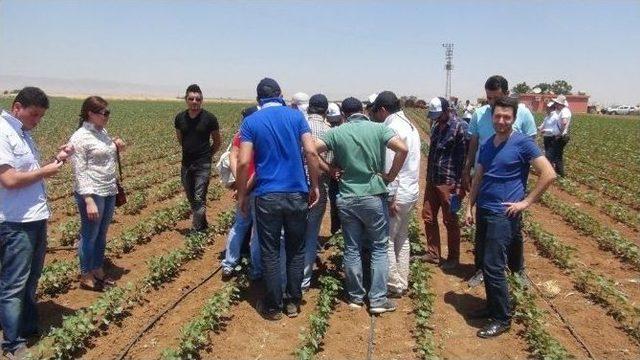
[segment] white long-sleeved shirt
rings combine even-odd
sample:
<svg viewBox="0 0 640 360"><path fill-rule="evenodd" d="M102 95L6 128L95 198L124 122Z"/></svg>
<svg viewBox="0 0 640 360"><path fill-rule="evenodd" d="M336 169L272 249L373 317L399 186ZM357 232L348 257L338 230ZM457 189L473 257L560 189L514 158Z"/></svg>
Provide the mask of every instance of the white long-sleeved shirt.
<svg viewBox="0 0 640 360"><path fill-rule="evenodd" d="M94 194L100 196L109 196L117 194L116 177L116 163L117 159L116 146L105 129L97 130L94 125L89 122L85 121L81 127L73 134L69 141L74 147L75 152L71 158L71 162L74 170L74 191L81 195Z"/></svg>
<svg viewBox="0 0 640 360"><path fill-rule="evenodd" d="M389 196L395 196L395 201L399 203L408 203L417 201L419 196L419 178L421 150L421 142L418 130L410 121L403 111L399 111L390 115L385 119L384 124L391 129L406 143L408 150L408 155L399 173L394 182L388 184ZM388 172L391 168L395 152L387 148L385 160L385 171Z"/></svg>

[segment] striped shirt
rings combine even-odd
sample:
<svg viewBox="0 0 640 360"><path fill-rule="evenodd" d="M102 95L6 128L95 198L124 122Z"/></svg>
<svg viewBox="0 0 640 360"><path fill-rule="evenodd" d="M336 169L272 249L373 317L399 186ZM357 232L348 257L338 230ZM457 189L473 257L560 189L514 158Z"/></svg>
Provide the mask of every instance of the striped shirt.
<svg viewBox="0 0 640 360"><path fill-rule="evenodd" d="M450 119L443 128L437 123L432 127L427 169L427 182L432 185L455 184L458 188L461 184L462 172L465 159L465 131L460 121L452 114Z"/></svg>

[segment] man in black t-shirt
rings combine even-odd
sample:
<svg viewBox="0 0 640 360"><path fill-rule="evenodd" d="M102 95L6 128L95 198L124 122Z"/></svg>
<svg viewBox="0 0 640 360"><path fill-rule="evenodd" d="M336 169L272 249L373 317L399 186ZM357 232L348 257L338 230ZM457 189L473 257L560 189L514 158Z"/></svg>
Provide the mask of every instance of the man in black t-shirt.
<svg viewBox="0 0 640 360"><path fill-rule="evenodd" d="M208 225L206 218L206 198L211 170L211 158L219 149L221 142L217 118L212 114L202 108L203 97L202 92L198 85L192 84L187 88L185 98L188 109L176 115L174 122L177 139L182 148L183 155L182 159L181 178L186 195L190 203L193 215L192 226L194 231L201 231L206 229Z"/></svg>

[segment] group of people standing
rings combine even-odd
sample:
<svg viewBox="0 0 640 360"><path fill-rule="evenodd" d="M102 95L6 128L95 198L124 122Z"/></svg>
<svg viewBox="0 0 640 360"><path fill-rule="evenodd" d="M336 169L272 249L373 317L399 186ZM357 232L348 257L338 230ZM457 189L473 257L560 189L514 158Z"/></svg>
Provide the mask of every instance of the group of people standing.
<svg viewBox="0 0 640 360"><path fill-rule="evenodd" d="M238 207L235 223L229 235L223 267L226 278L234 275L244 237L250 238L251 279L262 280L267 290L259 310L265 319L278 320L284 315L298 316L303 293L310 285L318 248L318 235L327 204L331 204L332 234L341 230L345 241L344 259L345 287L350 307L359 308L368 303L370 313L379 314L397 309L391 298L403 297L409 287L409 217L418 200L421 145L418 129L404 113L397 95L387 90L373 95L364 103L350 96L339 104L329 103L325 95L297 94L289 107L284 100L278 82L266 77L256 87L258 105L243 110L243 121L229 148L229 161ZM562 175L562 146L554 143L567 138L571 115L563 98L554 99L555 115L549 115L541 127L550 164L535 144L536 127L531 112L509 96L506 78L492 75L484 85L489 104L474 110L467 106L464 114L473 112L468 124L451 110L447 98L432 98L427 115L432 125L422 212L429 248L424 260L441 265L444 270L458 267L460 255L460 228L458 213L465 195L470 197L464 218L467 223L476 223L475 262L478 272L470 279L470 286L485 282L487 308L475 315L492 319L477 335L487 338L509 330L510 315L505 268L519 274L524 270L520 212L532 204L555 178L554 168ZM36 290L46 251L47 220L50 215L43 180L57 174L68 159L74 169L74 193L81 220L79 252L82 288L98 291L114 283L103 270L106 235L116 206L118 153L127 147L123 140L109 135L106 128L111 111L106 100L94 95L83 101L78 128L48 164L40 167L41 157L29 131L36 127L50 106L44 91L29 86L18 93L10 110L0 114L0 321L3 331L2 351L11 356L24 351L26 338L38 333ZM193 213L193 231L206 231L206 195L211 172L211 160L222 144L217 117L202 108L202 90L194 83L185 92L186 110L177 114L173 122L182 151L181 179ZM441 256L437 215L441 208L447 232L448 257ZM525 192L530 164L540 174L535 189ZM370 288L365 289L363 269L370 270Z"/></svg>

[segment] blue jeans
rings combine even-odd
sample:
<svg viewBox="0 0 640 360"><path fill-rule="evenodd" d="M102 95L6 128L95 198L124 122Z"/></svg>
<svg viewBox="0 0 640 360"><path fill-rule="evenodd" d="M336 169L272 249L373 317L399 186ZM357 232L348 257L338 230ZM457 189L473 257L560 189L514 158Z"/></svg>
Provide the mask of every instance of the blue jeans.
<svg viewBox="0 0 640 360"><path fill-rule="evenodd" d="M86 203L83 196L75 193L75 197L80 214L81 221L80 234L80 243L78 248L78 252L80 263L80 269L82 274L86 274L94 270L100 269L103 267L107 233L115 210L115 195L105 197L96 195L91 195L98 209L98 218L95 220L89 220L86 209Z"/></svg>
<svg viewBox="0 0 640 360"><path fill-rule="evenodd" d="M235 221L229 233L226 244L225 259L221 262L224 269L232 269L238 264L243 240L249 230L251 233L250 245L251 259L251 278L255 279L261 277L261 270L260 247L255 226L252 226L254 222L254 202L251 198L250 205L250 214L244 218L238 208L236 210Z"/></svg>
<svg viewBox="0 0 640 360"><path fill-rule="evenodd" d="M302 285L303 290L309 288L310 286L314 264L317 256L318 244L318 238L323 217L326 209L327 199L327 195L326 184L321 184L320 189L320 195L318 203L313 207L309 211L307 223L307 228L304 236L305 240L305 251L304 274Z"/></svg>
<svg viewBox="0 0 640 360"><path fill-rule="evenodd" d="M281 268L281 247L282 232L284 228L284 242L286 261L286 282L284 295L290 302L299 304L302 298L301 285L303 276L304 258L304 235L306 230L308 209L308 195L304 193L271 193L260 196L255 198L255 207L258 235L261 248L263 271L263 277L266 289L264 301L264 312L271 312L281 311L283 306L283 297Z"/></svg>
<svg viewBox="0 0 640 360"><path fill-rule="evenodd" d="M484 281L487 300L487 306L491 318L503 323L509 323L511 318L511 308L507 282L505 273L507 266L507 259L509 250L517 239L521 229L521 215L514 217L509 217L505 214L498 214L479 208L476 213L477 221L476 239L480 240L483 247L483 267Z"/></svg>
<svg viewBox="0 0 640 360"><path fill-rule="evenodd" d="M387 300L387 285L389 272L388 249L389 235L388 212L386 198L381 195L376 196L362 196L346 197L338 196L337 203L345 241L344 260L344 265L346 277L346 289L351 301L362 301L366 293L363 284L363 275L361 253L363 246L369 247L371 254L371 287L368 295L370 306L378 306L384 304Z"/></svg>
<svg viewBox="0 0 640 360"><path fill-rule="evenodd" d="M41 220L27 223L0 222L0 323L3 333L2 350L10 352L14 351L20 346L26 343L25 337L38 331L38 315L36 305L36 294L37 284L42 271L46 251L47 221Z"/></svg>

